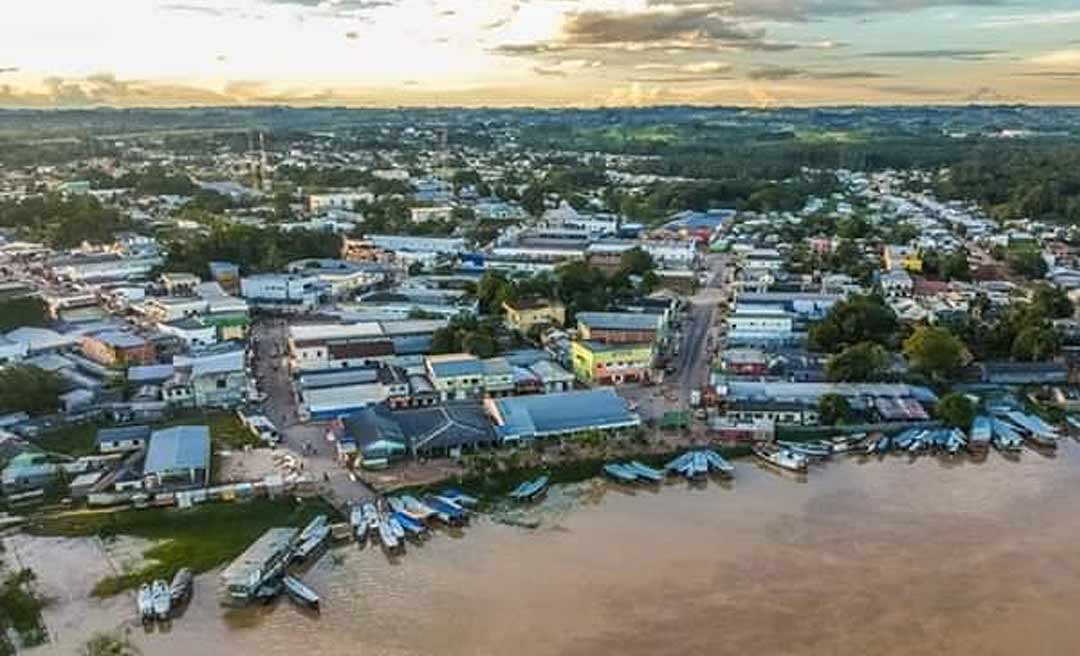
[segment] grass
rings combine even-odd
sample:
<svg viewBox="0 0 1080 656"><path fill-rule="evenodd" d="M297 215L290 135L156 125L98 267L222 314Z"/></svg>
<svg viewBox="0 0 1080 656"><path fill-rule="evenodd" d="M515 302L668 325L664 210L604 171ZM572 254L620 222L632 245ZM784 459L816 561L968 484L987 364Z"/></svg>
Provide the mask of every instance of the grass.
<svg viewBox="0 0 1080 656"><path fill-rule="evenodd" d="M336 510L320 500L295 501L291 498L273 500L254 500L237 503L212 503L189 509L157 509L136 511L72 513L39 519L28 527L28 532L39 535L75 537L96 536L104 538L121 535L161 541L142 555L151 562L141 569L106 578L94 585L93 594L104 597L137 587L142 583L161 578L170 579L181 567L188 567L197 573L207 571L232 560L267 529L280 526L301 526L320 514L336 515Z"/></svg>
<svg viewBox="0 0 1080 656"><path fill-rule="evenodd" d="M155 425L154 428L160 428L183 425L206 424L210 430L212 443L216 449L241 449L246 446L261 446L263 442L250 431L245 428L235 413L223 411L188 411L177 415L165 422Z"/></svg>
<svg viewBox="0 0 1080 656"><path fill-rule="evenodd" d="M63 454L75 457L90 455L96 453L95 439L97 430L102 425L92 422L86 422L62 427L43 434L32 441L47 452Z"/></svg>
<svg viewBox="0 0 1080 656"><path fill-rule="evenodd" d="M9 573L0 582L0 655L16 653L7 636L7 629L12 629L18 634L20 642L27 647L42 644L48 640L47 633L42 621L41 612L45 605L44 601L36 596L30 586L35 577L31 570L25 569Z"/></svg>

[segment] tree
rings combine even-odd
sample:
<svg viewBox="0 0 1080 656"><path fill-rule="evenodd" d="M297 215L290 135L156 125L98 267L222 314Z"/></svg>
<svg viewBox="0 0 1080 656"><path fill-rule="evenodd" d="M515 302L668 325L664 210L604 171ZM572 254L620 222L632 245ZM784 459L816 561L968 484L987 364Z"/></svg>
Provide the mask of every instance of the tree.
<svg viewBox="0 0 1080 656"><path fill-rule="evenodd" d="M974 421L976 410L975 404L965 395L958 393L950 393L942 398L937 404L934 410L934 416L948 426L968 430Z"/></svg>
<svg viewBox="0 0 1080 656"><path fill-rule="evenodd" d="M509 298L510 286L505 276L501 273L493 271L486 271L477 285L476 295L479 302L482 314L501 314L503 310L502 305Z"/></svg>
<svg viewBox="0 0 1080 656"><path fill-rule="evenodd" d="M654 270L655 266L652 256L640 247L635 247L622 253L620 257L619 267L619 271L632 275L643 275Z"/></svg>
<svg viewBox="0 0 1080 656"><path fill-rule="evenodd" d="M845 397L837 394L825 394L819 400L818 410L820 422L825 425L833 425L842 424L850 420L852 416L852 411L849 403Z"/></svg>
<svg viewBox="0 0 1080 656"><path fill-rule="evenodd" d="M967 353L963 343L959 340L946 328L921 326L903 343L903 351L912 370L926 375L938 381L944 381L953 377L965 364Z"/></svg>
<svg viewBox="0 0 1080 656"><path fill-rule="evenodd" d="M870 342L864 342L848 347L830 359L826 366L826 373L830 381L855 382L864 382L880 380L887 369L889 364L889 356L887 351L880 345Z"/></svg>
<svg viewBox="0 0 1080 656"><path fill-rule="evenodd" d="M809 333L810 346L820 351L835 353L847 347L863 342L870 342L887 347L893 343L900 325L895 314L879 296L857 295L834 305L825 318L811 327Z"/></svg>
<svg viewBox="0 0 1080 656"><path fill-rule="evenodd" d="M48 318L46 304L37 296L28 296L0 302L0 332L6 332L18 327L29 326L39 327L47 324Z"/></svg>
<svg viewBox="0 0 1080 656"><path fill-rule="evenodd" d="M1032 300L1032 308L1043 317L1049 319L1059 319L1072 317L1075 310L1073 304L1064 289L1044 283L1040 283L1035 288Z"/></svg>
<svg viewBox="0 0 1080 656"><path fill-rule="evenodd" d="M1033 246L1021 246L1023 247L1012 248L1008 251L1006 259L1009 267L1015 274L1034 279L1040 279L1046 276L1047 270L1047 265L1040 251Z"/></svg>
<svg viewBox="0 0 1080 656"><path fill-rule="evenodd" d="M1061 350L1061 338L1057 331L1047 323L1043 322L1022 328L1012 343L1010 354L1016 360L1033 362L1049 360L1056 356Z"/></svg>
<svg viewBox="0 0 1080 656"><path fill-rule="evenodd" d="M59 405L59 397L65 390L67 386L63 378L56 374L31 366L15 366L0 370L0 412L4 413L22 411L35 415L47 414L56 410Z"/></svg>
<svg viewBox="0 0 1080 656"><path fill-rule="evenodd" d="M941 276L946 280L951 281L955 280L968 281L971 279L971 274L969 261L967 253L963 251L955 251L944 258L941 264Z"/></svg>

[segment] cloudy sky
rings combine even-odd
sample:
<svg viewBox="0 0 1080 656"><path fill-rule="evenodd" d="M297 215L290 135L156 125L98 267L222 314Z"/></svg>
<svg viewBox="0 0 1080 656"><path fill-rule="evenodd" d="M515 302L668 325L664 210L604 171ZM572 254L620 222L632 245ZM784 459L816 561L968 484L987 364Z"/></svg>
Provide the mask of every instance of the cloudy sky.
<svg viewBox="0 0 1080 656"><path fill-rule="evenodd" d="M0 24L0 107L268 104L382 106L409 105L635 105L665 103L768 105L1001 102L1080 103L1080 0L443 0L4 0Z"/></svg>

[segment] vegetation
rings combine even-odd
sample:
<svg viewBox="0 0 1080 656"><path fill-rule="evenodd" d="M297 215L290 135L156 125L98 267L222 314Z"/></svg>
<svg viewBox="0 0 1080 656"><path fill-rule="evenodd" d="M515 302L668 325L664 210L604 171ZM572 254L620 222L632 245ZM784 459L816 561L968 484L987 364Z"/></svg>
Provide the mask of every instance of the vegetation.
<svg viewBox="0 0 1080 656"><path fill-rule="evenodd" d="M18 201L0 201L0 227L17 229L25 238L37 241L43 241L54 248L70 248L86 242L93 244L112 243L118 233L132 228L130 222L115 207L106 207L91 196L77 196L66 198L54 195L29 197Z"/></svg>
<svg viewBox="0 0 1080 656"><path fill-rule="evenodd" d="M28 647L42 644L49 639L41 615L46 602L35 594L31 586L36 576L30 568L11 572L4 572L0 567L0 573L3 577L0 581L0 656L15 653L15 647L8 639L7 631L14 631L22 645Z"/></svg>
<svg viewBox="0 0 1080 656"><path fill-rule="evenodd" d="M47 414L55 411L59 406L59 397L67 388L66 382L59 375L31 366L22 365L0 369L0 413L23 411L33 415Z"/></svg>
<svg viewBox="0 0 1080 656"><path fill-rule="evenodd" d="M27 529L34 534L72 537L89 536L108 537L126 535L160 542L143 554L149 563L142 569L106 578L95 586L93 593L98 596L109 596L159 578L169 579L182 566L197 572L207 571L233 559L266 530L276 526L301 526L318 514L336 514L332 508L320 500L298 501L288 498L275 500L258 499L239 503L211 503L188 509L160 509L114 512L79 512L40 518Z"/></svg>
<svg viewBox="0 0 1080 656"><path fill-rule="evenodd" d="M285 232L274 228L262 228L216 223L211 226L208 234L184 234L168 241L168 258L165 265L166 271L191 272L200 275L206 273L211 261L226 261L238 264L244 274L280 271L289 261L311 257L339 257L342 239L337 235L308 231Z"/></svg>
<svg viewBox="0 0 1080 656"><path fill-rule="evenodd" d="M946 328L923 326L919 326L903 344L903 351L912 370L939 382L944 382L953 378L965 364L968 358L968 354L963 343Z"/></svg>
<svg viewBox="0 0 1080 656"><path fill-rule="evenodd" d="M863 343L877 344L887 348L894 344L899 325L896 315L884 302L881 297L870 295L856 295L834 305L825 318L812 326L809 332L809 343L814 349L826 352L836 353L850 346Z"/></svg>
<svg viewBox="0 0 1080 656"><path fill-rule="evenodd" d="M481 358L489 358L497 354L499 350L499 343L497 337L501 325L497 318L479 319L474 315L453 318L447 326L436 331L433 336L432 349L432 354L441 354L467 352Z"/></svg>
<svg viewBox="0 0 1080 656"><path fill-rule="evenodd" d="M45 451L77 457L97 453L95 438L100 425L93 422L85 422L61 427L45 433L34 439L34 443Z"/></svg>
<svg viewBox="0 0 1080 656"><path fill-rule="evenodd" d="M951 393L940 399L934 410L934 416L948 426L968 430L973 423L976 413L975 404L965 395L957 393Z"/></svg>
<svg viewBox="0 0 1080 656"><path fill-rule="evenodd" d="M862 342L847 348L830 358L826 365L826 373L830 381L853 382L868 382L880 380L887 371L889 364L889 354L881 345L870 342Z"/></svg>
<svg viewBox="0 0 1080 656"><path fill-rule="evenodd" d="M235 413L227 411L200 411L194 410L182 412L163 422L154 425L154 429L185 425L207 425L210 431L212 445L216 449L241 449L247 446L262 446L261 440L249 430L244 427Z"/></svg>
<svg viewBox="0 0 1080 656"><path fill-rule="evenodd" d="M837 394L825 394L819 400L819 405L818 409L820 422L825 425L835 425L845 423L851 420L853 413L851 406L845 397Z"/></svg>
<svg viewBox="0 0 1080 656"><path fill-rule="evenodd" d="M1033 245L1023 245L1011 248L1007 251L1006 260L1011 271L1017 275L1033 279L1041 279L1046 275L1048 268L1040 250Z"/></svg>
<svg viewBox="0 0 1080 656"><path fill-rule="evenodd" d="M131 644L127 636L119 631L114 632L100 632L93 635L81 648L79 654L81 656L138 656L142 653L138 648Z"/></svg>
<svg viewBox="0 0 1080 656"><path fill-rule="evenodd" d="M6 332L21 327L39 327L47 325L48 321L47 306L38 296L28 296L26 297L0 300L0 332Z"/></svg>

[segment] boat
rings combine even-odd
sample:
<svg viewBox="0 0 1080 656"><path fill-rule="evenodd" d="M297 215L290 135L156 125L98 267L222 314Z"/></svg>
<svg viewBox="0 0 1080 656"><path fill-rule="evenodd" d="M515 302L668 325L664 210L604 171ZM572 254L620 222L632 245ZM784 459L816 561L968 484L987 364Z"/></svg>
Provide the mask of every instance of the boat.
<svg viewBox="0 0 1080 656"><path fill-rule="evenodd" d="M632 483L638 481L638 474L633 470L623 465L616 463L612 463L603 466L604 473L617 481L627 483Z"/></svg>
<svg viewBox="0 0 1080 656"><path fill-rule="evenodd" d="M663 470L656 469L648 466L638 461L632 461L625 464L624 467L636 473L638 477L653 482L662 482L665 476Z"/></svg>
<svg viewBox="0 0 1080 656"><path fill-rule="evenodd" d="M776 441L777 444L791 451L808 457L821 458L828 458L832 451L831 446L824 446L820 444L810 442L806 443L802 443L782 441Z"/></svg>
<svg viewBox="0 0 1080 656"><path fill-rule="evenodd" d="M417 519L426 519L436 514L434 510L414 497L406 495L401 497L404 507L404 512Z"/></svg>
<svg viewBox="0 0 1080 656"><path fill-rule="evenodd" d="M319 610L320 599L317 593L316 593L298 579L292 576L287 575L282 578L282 583L284 590L293 601L301 605L315 610Z"/></svg>
<svg viewBox="0 0 1080 656"><path fill-rule="evenodd" d="M547 475L543 475L535 479L523 483L510 493L510 498L517 501L529 501L534 499L542 494L546 490L550 480Z"/></svg>
<svg viewBox="0 0 1080 656"><path fill-rule="evenodd" d="M309 523L300 533L297 538L297 543L302 543L308 540L313 536L317 534L322 534L323 529L328 527L329 521L327 515L319 515L312 519Z"/></svg>
<svg viewBox="0 0 1080 656"><path fill-rule="evenodd" d="M137 603L137 609L139 616L142 621L148 621L153 619L154 612L153 605L153 594L151 585L147 583L143 583L139 588L136 599Z"/></svg>
<svg viewBox="0 0 1080 656"><path fill-rule="evenodd" d="M391 526L387 518L379 521L378 530L378 534L383 545L388 549L393 550L400 546L400 541L398 536L395 531Z"/></svg>
<svg viewBox="0 0 1080 656"><path fill-rule="evenodd" d="M283 585L280 578L276 578L265 581L255 592L253 597L262 603L267 604L279 595L283 590Z"/></svg>
<svg viewBox="0 0 1080 656"><path fill-rule="evenodd" d="M400 511L392 511L392 516L405 531L410 535L417 537L422 536L426 531L426 526L421 522L415 519L404 512Z"/></svg>
<svg viewBox="0 0 1080 656"><path fill-rule="evenodd" d="M694 473L698 476L704 476L708 474L709 470L708 461L703 453L699 451L694 453L693 461Z"/></svg>
<svg viewBox="0 0 1080 656"><path fill-rule="evenodd" d="M974 420L969 433L969 439L968 446L970 451L979 453L984 452L989 448L992 435L992 422L989 416L979 415Z"/></svg>
<svg viewBox="0 0 1080 656"><path fill-rule="evenodd" d="M455 488L446 488L439 495L452 500L460 506L466 508L470 508L475 506L479 503L478 499L467 494Z"/></svg>
<svg viewBox="0 0 1080 656"><path fill-rule="evenodd" d="M752 447L753 454L767 463L771 464L783 469L799 472L806 472L808 465L807 457L791 451L787 449L764 445L761 445Z"/></svg>
<svg viewBox="0 0 1080 656"><path fill-rule="evenodd" d="M168 620L171 609L171 593L169 585L166 581L160 579L153 582L151 587L152 591L153 605L153 616L160 621Z"/></svg>
<svg viewBox="0 0 1080 656"><path fill-rule="evenodd" d="M379 513L374 503L364 503L363 511L368 527L368 533L371 534L378 530L380 521Z"/></svg>
<svg viewBox="0 0 1080 656"><path fill-rule="evenodd" d="M468 512L466 508L461 505L455 500L451 498L444 495L433 495L433 499L434 498L453 508L462 513Z"/></svg>
<svg viewBox="0 0 1080 656"><path fill-rule="evenodd" d="M400 498L396 497L386 497L385 500L387 504L393 512L404 512L405 508L405 504Z"/></svg>
<svg viewBox="0 0 1080 656"><path fill-rule="evenodd" d="M733 465L714 451L705 449L704 453L710 467L714 471L729 476L733 474L735 469Z"/></svg>
<svg viewBox="0 0 1080 656"><path fill-rule="evenodd" d="M433 497L425 497L423 503L433 511L435 517L444 523L451 524L459 524L467 521L467 516L464 512Z"/></svg>
<svg viewBox="0 0 1080 656"><path fill-rule="evenodd" d="M192 592L194 579L192 570L185 568L181 568L174 576L170 585L170 592L171 602L173 606L177 606L188 598Z"/></svg>
<svg viewBox="0 0 1080 656"><path fill-rule="evenodd" d="M1023 440L1022 436L1009 424L997 418L992 418L992 436L991 441L992 445L1000 451L1016 451L1020 450Z"/></svg>
<svg viewBox="0 0 1080 656"><path fill-rule="evenodd" d="M1017 411L1010 411L1006 415L1009 421L1023 431L1025 437L1038 446L1056 448L1059 435L1055 429L1044 422L1039 417Z"/></svg>
<svg viewBox="0 0 1080 656"><path fill-rule="evenodd" d="M293 554L293 559L298 562L302 562L306 560L317 550L321 547L329 536L331 531L329 525L323 524L307 537L307 539L299 543Z"/></svg>
<svg viewBox="0 0 1080 656"><path fill-rule="evenodd" d="M400 540L405 537L405 529L395 517L391 514L385 520L389 526L394 536Z"/></svg>
<svg viewBox="0 0 1080 656"><path fill-rule="evenodd" d="M355 529L361 525L366 524L363 507L360 505L352 505L350 512L350 525Z"/></svg>
<svg viewBox="0 0 1080 656"><path fill-rule="evenodd" d="M670 471L681 471L687 463L692 461L694 452L690 451L683 454L668 462L664 467Z"/></svg>

